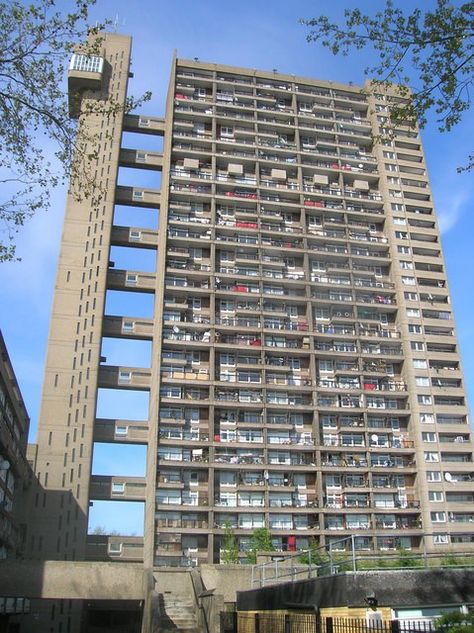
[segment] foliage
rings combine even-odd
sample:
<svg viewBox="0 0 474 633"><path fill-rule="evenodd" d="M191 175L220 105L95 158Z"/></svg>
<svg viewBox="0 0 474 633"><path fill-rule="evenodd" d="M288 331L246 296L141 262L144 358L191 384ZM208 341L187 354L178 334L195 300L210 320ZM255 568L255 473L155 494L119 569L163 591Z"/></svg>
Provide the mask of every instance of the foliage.
<svg viewBox="0 0 474 633"><path fill-rule="evenodd" d="M222 544L221 555L221 562L224 564L235 564L239 562L238 555L238 543L230 523L228 520L224 524L224 535Z"/></svg>
<svg viewBox="0 0 474 633"><path fill-rule="evenodd" d="M268 528L263 527L261 528L256 528L253 532L251 538L249 549L247 553L247 559L250 564L256 564L257 560L257 552L261 551L266 552L274 551L274 547L272 541L271 534Z"/></svg>
<svg viewBox="0 0 474 633"><path fill-rule="evenodd" d="M97 525L99 526L94 527L91 533L91 534L96 535L117 536L122 535L117 530L107 531L105 527L103 526Z"/></svg>
<svg viewBox="0 0 474 633"><path fill-rule="evenodd" d="M417 556L408 550L404 548L399 548L397 554L398 552L398 558L394 566L398 568L408 568L419 567L423 566L423 561Z"/></svg>
<svg viewBox="0 0 474 633"><path fill-rule="evenodd" d="M69 117L67 98L60 82L65 78L67 65L74 46L89 37L90 42L100 43L99 31L104 25L89 28L87 24L89 10L96 0L74 0L72 11L68 13L56 10L55 0L34 0L28 4L18 0L0 1L0 31L2 35L0 46L0 181L3 193L0 199L0 219L3 237L0 241L0 261L15 259L14 235L29 217L39 210L49 207L51 190L59 183L70 177L80 179L80 185L74 188L84 197L92 197L98 193L94 190L91 166L97 158L95 151L90 149L94 139L85 135ZM96 111L106 108L112 116L123 113L123 107L113 103L99 101L91 106ZM137 102L130 100L125 109L135 106Z"/></svg>
<svg viewBox="0 0 474 633"><path fill-rule="evenodd" d="M415 127L417 123L422 127L426 124L430 111L434 109L440 131L450 131L462 118L471 105L470 94L474 78L474 14L472 2L456 3L450 0L437 0L434 10L423 10L416 8L407 13L402 9L395 7L393 0L387 0L384 9L373 16L365 15L358 9L344 11L344 26L330 22L326 15L300 21L310 29L306 40L320 43L334 54L348 55L353 49L359 50L369 46L375 49L377 62L365 69L365 74L376 79L374 84L393 88L405 101L390 108L391 124L405 123ZM474 168L474 155L470 155L467 166L459 170Z"/></svg>
<svg viewBox="0 0 474 633"><path fill-rule="evenodd" d="M298 558L300 563L307 565L319 566L327 563L328 558L324 551L319 544L317 540L313 538L310 543L308 550L302 552Z"/></svg>
<svg viewBox="0 0 474 633"><path fill-rule="evenodd" d="M474 633L474 613L472 612L465 614L458 611L452 611L444 614L435 621L435 629L444 633Z"/></svg>
<svg viewBox="0 0 474 633"><path fill-rule="evenodd" d="M456 556L453 554L448 554L441 559L441 566L461 566L465 567L474 565L474 558L471 556L462 555L464 556Z"/></svg>

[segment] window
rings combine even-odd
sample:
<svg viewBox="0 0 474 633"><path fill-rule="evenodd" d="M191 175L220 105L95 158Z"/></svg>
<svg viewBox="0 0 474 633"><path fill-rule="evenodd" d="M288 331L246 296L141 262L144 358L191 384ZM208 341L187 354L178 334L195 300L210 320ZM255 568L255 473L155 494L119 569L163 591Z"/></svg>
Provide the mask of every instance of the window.
<svg viewBox="0 0 474 633"><path fill-rule="evenodd" d="M424 458L425 462L430 463L435 463L439 462L439 454L434 452L425 452L424 454Z"/></svg>
<svg viewBox="0 0 474 633"><path fill-rule="evenodd" d="M444 512L431 512L431 521L434 523L445 523L446 521L446 513Z"/></svg>
<svg viewBox="0 0 474 633"><path fill-rule="evenodd" d="M444 545L449 543L449 536L446 534L438 534L433 536L433 543L436 545Z"/></svg>
<svg viewBox="0 0 474 633"><path fill-rule="evenodd" d="M311 112L312 112L313 106L314 105L310 102L299 102L298 105L300 111Z"/></svg>
<svg viewBox="0 0 474 633"><path fill-rule="evenodd" d="M122 543L120 542L109 542L108 545L108 553L112 555L118 555L122 553Z"/></svg>
<svg viewBox="0 0 474 633"><path fill-rule="evenodd" d="M398 239L407 240L408 238L408 234L407 232L397 231L395 233L395 237Z"/></svg>
<svg viewBox="0 0 474 633"><path fill-rule="evenodd" d="M259 372L257 371L239 371L238 374L238 380L241 382L245 382L260 383L261 381L261 376Z"/></svg>
<svg viewBox="0 0 474 633"><path fill-rule="evenodd" d="M411 324L409 324L408 329L409 332L415 334L420 334L422 333L422 329L421 325Z"/></svg>
<svg viewBox="0 0 474 633"><path fill-rule="evenodd" d="M233 138L234 134L234 130L232 126L221 126L221 139L222 137L229 138Z"/></svg>
<svg viewBox="0 0 474 633"><path fill-rule="evenodd" d="M320 360L319 363L319 371L322 372L333 372L334 367L333 366L333 361L327 360Z"/></svg>
<svg viewBox="0 0 474 633"><path fill-rule="evenodd" d="M436 433L430 432L423 432L422 435L422 439L424 442L428 442L433 443L431 442L436 442Z"/></svg>
<svg viewBox="0 0 474 633"><path fill-rule="evenodd" d="M69 69L82 72L86 72L101 73L103 68L103 58L96 56L92 55L78 54L73 54L71 58Z"/></svg>
<svg viewBox="0 0 474 633"><path fill-rule="evenodd" d="M386 171L393 172L399 171L398 170L398 168L396 164L390 163L385 163L385 167Z"/></svg>
<svg viewBox="0 0 474 633"><path fill-rule="evenodd" d="M416 283L414 277L402 276L402 283L405 285L415 285Z"/></svg>
<svg viewBox="0 0 474 633"><path fill-rule="evenodd" d="M398 203L391 203L391 210L397 212L402 212L404 211L404 207L402 204Z"/></svg>
<svg viewBox="0 0 474 633"><path fill-rule="evenodd" d="M397 247L397 252L401 254L411 254L411 248L407 246L399 245Z"/></svg>
<svg viewBox="0 0 474 633"><path fill-rule="evenodd" d="M426 471L426 475L427 481L432 482L440 482L442 481L441 472L437 471Z"/></svg>
<svg viewBox="0 0 474 633"><path fill-rule="evenodd" d="M234 312L235 310L235 305L233 301L229 300L221 300L220 303L220 311L223 312Z"/></svg>
<svg viewBox="0 0 474 633"><path fill-rule="evenodd" d="M429 386L429 378L422 376L416 376L415 378L415 382L417 386L420 386L425 387Z"/></svg>
<svg viewBox="0 0 474 633"><path fill-rule="evenodd" d="M405 225L406 223L406 219L402 217L394 217L393 219L393 223L396 225Z"/></svg>
<svg viewBox="0 0 474 633"><path fill-rule="evenodd" d="M384 151L383 154L384 158L393 159L391 160L395 159L395 152L388 151Z"/></svg>
<svg viewBox="0 0 474 633"><path fill-rule="evenodd" d="M431 413L420 413L420 422L423 423L434 423L434 415Z"/></svg>
<svg viewBox="0 0 474 633"><path fill-rule="evenodd" d="M165 398L181 398L181 395L182 391L180 387L176 386L166 385L168 386L163 386L161 389L161 396Z"/></svg>
<svg viewBox="0 0 474 633"><path fill-rule="evenodd" d="M444 500L444 493L441 491L429 491L428 493L428 497L429 501L434 502L443 502Z"/></svg>
<svg viewBox="0 0 474 633"><path fill-rule="evenodd" d="M407 308L407 316L410 317L415 318L419 318L420 316L420 310L415 308Z"/></svg>
<svg viewBox="0 0 474 633"><path fill-rule="evenodd" d="M125 492L125 483L123 482L112 482L112 488L111 490L112 494L124 494Z"/></svg>
<svg viewBox="0 0 474 633"><path fill-rule="evenodd" d="M329 309L316 308L314 312L315 316L315 319L320 320L329 320L330 316Z"/></svg>
<svg viewBox="0 0 474 633"><path fill-rule="evenodd" d="M165 310L163 313L163 320L166 321L180 321L181 319L181 315L179 311Z"/></svg>
<svg viewBox="0 0 474 633"><path fill-rule="evenodd" d="M410 344L411 349L415 351L423 351L424 349L424 343L420 342L412 341Z"/></svg>
<svg viewBox="0 0 474 633"><path fill-rule="evenodd" d="M427 361L423 359L413 359L413 364L414 368L419 369L427 369Z"/></svg>
<svg viewBox="0 0 474 633"><path fill-rule="evenodd" d="M131 381L132 373L129 371L119 371L118 381L121 383L128 383Z"/></svg>
<svg viewBox="0 0 474 633"><path fill-rule="evenodd" d="M418 395L417 398L419 404L427 405L431 405L432 403L432 398L430 395L422 394L420 395Z"/></svg>
<svg viewBox="0 0 474 633"><path fill-rule="evenodd" d="M406 270L413 270L414 268L413 262L404 260L399 262L400 266L401 269Z"/></svg>

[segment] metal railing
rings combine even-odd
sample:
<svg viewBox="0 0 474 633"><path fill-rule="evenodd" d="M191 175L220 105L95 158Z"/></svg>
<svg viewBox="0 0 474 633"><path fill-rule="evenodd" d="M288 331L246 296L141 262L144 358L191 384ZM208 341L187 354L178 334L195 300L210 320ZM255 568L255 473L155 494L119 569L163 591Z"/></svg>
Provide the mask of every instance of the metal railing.
<svg viewBox="0 0 474 633"><path fill-rule="evenodd" d="M252 612L238 611L237 616L236 628L233 633L366 633L370 632L377 633L433 633L436 629L431 620L383 620L379 619L369 620L365 619L322 617L308 606L303 606L302 610L307 612L290 612L274 611Z"/></svg>
<svg viewBox="0 0 474 633"><path fill-rule="evenodd" d="M427 552L427 537L432 537L436 534L420 534L420 543L416 550L398 549L394 548L371 551L359 547L360 536L351 535L313 549L303 550L289 554L279 552L274 554L271 561L257 564L252 566L252 587L262 587L268 585L332 575L347 572L367 571L381 569L385 570L466 567L474 567L474 556L467 556L465 550L455 550L451 548L447 551L435 552Z"/></svg>

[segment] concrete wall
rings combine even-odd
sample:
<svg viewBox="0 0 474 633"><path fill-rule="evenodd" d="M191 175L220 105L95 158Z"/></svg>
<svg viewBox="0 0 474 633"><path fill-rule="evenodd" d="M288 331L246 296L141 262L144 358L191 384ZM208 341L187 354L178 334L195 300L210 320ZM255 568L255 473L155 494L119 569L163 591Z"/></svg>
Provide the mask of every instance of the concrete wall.
<svg viewBox="0 0 474 633"><path fill-rule="evenodd" d="M200 565L201 576L206 589L216 589L216 593L224 596L224 602L236 602L236 591L246 591L251 589L251 576L252 570L251 566L235 565Z"/></svg>
<svg viewBox="0 0 474 633"><path fill-rule="evenodd" d="M100 562L45 561L27 561L5 561L0 564L0 595L7 596L50 599L139 600L145 599L144 573L142 564L112 562L108 563Z"/></svg>
<svg viewBox="0 0 474 633"><path fill-rule="evenodd" d="M412 570L372 571L342 574L276 585L239 593L237 599L237 609L241 611L282 610L287 605L310 605L319 607L327 615L333 615L330 610L366 608L365 597L374 592L380 607L396 607L454 605L474 603L474 569L428 569L426 570Z"/></svg>

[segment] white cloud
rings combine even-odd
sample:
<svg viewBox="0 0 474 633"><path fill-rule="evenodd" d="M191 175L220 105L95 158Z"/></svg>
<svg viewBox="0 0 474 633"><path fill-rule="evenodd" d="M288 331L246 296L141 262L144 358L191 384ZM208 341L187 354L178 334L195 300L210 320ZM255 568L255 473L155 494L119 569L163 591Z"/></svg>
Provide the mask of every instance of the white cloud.
<svg viewBox="0 0 474 633"><path fill-rule="evenodd" d="M453 191L454 187L448 187L444 186L438 204L437 214L440 230L442 234L447 232L454 227L461 217L468 209L468 204L472 199L471 191L469 187L462 189L458 187Z"/></svg>

